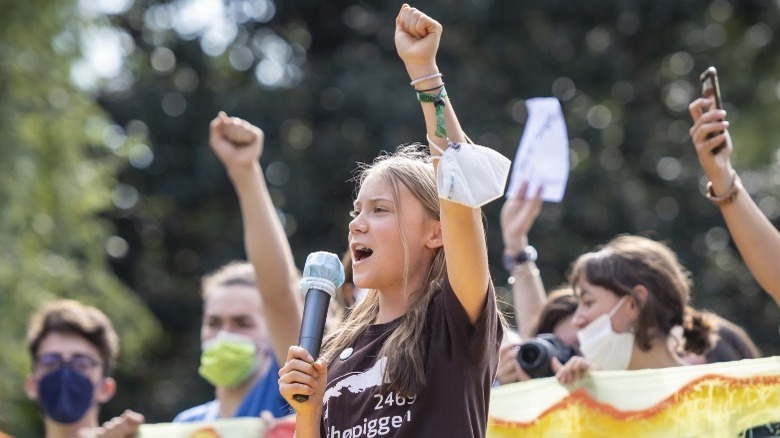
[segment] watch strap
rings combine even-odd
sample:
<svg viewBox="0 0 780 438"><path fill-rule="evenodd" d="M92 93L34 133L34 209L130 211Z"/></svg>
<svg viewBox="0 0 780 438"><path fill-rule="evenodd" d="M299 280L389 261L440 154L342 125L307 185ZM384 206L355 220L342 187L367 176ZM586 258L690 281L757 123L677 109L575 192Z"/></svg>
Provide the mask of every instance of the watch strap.
<svg viewBox="0 0 780 438"><path fill-rule="evenodd" d="M517 265L526 263L536 261L538 254L535 248L531 245L527 245L524 249L516 254L513 254L508 252L504 252L503 261L505 269L510 273Z"/></svg>

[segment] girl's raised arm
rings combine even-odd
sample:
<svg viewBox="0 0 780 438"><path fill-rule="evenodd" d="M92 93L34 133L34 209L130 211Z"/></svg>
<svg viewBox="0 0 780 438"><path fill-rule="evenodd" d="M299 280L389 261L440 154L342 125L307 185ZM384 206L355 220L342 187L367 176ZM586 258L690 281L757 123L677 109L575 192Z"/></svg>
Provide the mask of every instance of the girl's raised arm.
<svg viewBox="0 0 780 438"><path fill-rule="evenodd" d="M432 156L436 157L449 147L447 142L463 143L467 140L445 91L443 78L436 63L436 56L442 32L442 26L435 20L416 9L404 3L396 20L395 44L399 55L404 62L423 109ZM480 315L484 306L488 288L489 276L486 244L480 208L441 199L441 224L449 279L454 291L467 313L470 321L474 323ZM434 163L439 173L438 159Z"/></svg>

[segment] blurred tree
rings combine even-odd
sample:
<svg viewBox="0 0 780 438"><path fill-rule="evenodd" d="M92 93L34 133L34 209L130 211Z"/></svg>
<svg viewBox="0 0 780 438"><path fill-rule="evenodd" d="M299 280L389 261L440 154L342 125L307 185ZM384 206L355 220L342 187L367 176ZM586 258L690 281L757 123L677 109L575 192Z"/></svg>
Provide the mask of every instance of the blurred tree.
<svg viewBox="0 0 780 438"><path fill-rule="evenodd" d="M107 256L118 256L127 251L127 243L114 233L111 222L104 217L132 196L126 187L116 182L115 175L135 141L117 135L115 127L96 104L90 94L74 87L71 78L71 66L79 57L81 31L94 24L83 19L74 7L75 1L32 0L23 2L3 2L0 24L0 128L3 138L0 154L0 280L0 417L8 422L11 432L19 436L42 436L42 426L35 405L25 399L23 382L31 367L25 344L27 319L43 302L62 297L73 298L104 310L114 323L121 337L120 368L130 375L159 329L156 320L142 302L116 278L107 261ZM105 409L118 413L124 406Z"/></svg>

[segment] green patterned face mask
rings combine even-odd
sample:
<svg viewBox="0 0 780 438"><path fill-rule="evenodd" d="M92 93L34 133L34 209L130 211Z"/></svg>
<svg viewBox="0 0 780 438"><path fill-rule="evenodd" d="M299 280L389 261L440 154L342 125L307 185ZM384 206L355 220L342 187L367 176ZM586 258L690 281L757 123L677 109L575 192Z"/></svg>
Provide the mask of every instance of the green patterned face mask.
<svg viewBox="0 0 780 438"><path fill-rule="evenodd" d="M234 387L243 383L254 369L257 363L257 348L253 340L248 336L232 333L222 332L218 337L208 341L203 344L199 374L210 383L216 387Z"/></svg>

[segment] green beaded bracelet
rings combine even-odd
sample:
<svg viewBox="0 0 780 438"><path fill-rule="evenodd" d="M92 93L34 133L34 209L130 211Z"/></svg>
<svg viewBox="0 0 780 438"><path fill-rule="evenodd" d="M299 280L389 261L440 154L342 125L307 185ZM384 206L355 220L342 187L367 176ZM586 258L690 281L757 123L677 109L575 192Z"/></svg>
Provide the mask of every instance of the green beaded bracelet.
<svg viewBox="0 0 780 438"><path fill-rule="evenodd" d="M443 114L443 108L445 104L444 98L447 98L446 88L442 85L439 94L434 96L435 95L428 94L418 91L416 92L418 101L422 103L433 103L436 111L436 130L434 134L438 137L442 138L446 138L446 121Z"/></svg>

